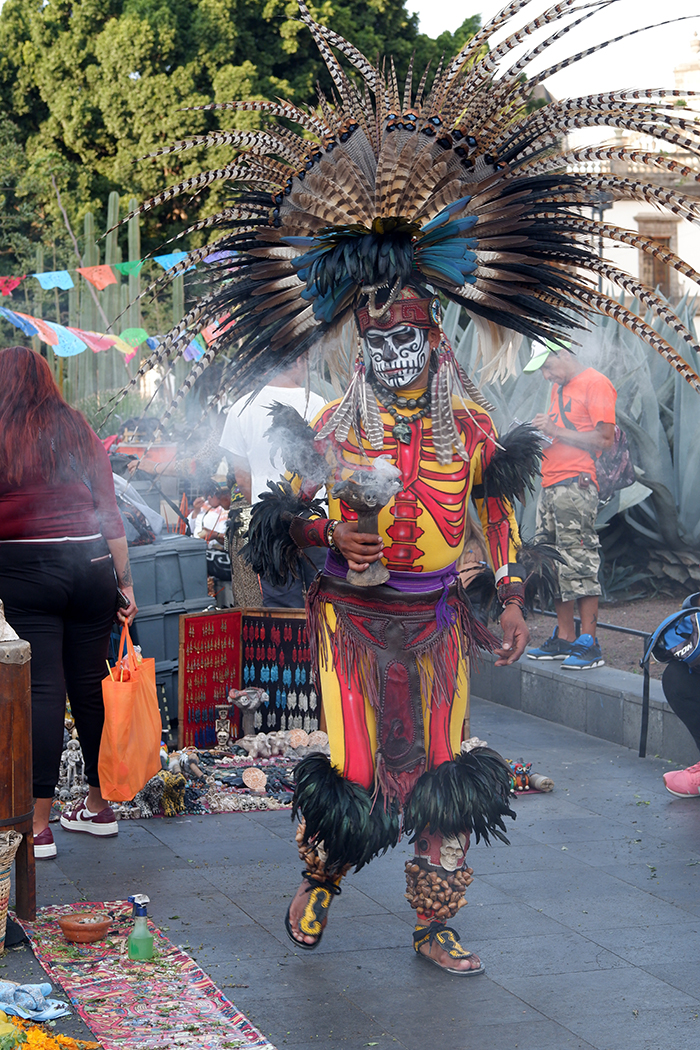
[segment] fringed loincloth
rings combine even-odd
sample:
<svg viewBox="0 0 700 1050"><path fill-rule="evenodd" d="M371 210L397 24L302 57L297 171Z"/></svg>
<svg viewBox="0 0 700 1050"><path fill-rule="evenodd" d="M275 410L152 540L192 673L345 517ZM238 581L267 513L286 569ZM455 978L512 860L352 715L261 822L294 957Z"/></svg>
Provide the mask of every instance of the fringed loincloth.
<svg viewBox="0 0 700 1050"><path fill-rule="evenodd" d="M376 713L378 742L376 761L377 786L389 801L396 798L403 805L426 766L422 705L450 704L455 694L460 665L478 649L493 650L499 642L472 614L467 596L458 581L440 589L410 594L385 585L359 589L336 577L321 574L308 592L307 609L313 666L333 667L346 682L356 681ZM332 631L324 609L329 602L336 613L336 628Z"/></svg>

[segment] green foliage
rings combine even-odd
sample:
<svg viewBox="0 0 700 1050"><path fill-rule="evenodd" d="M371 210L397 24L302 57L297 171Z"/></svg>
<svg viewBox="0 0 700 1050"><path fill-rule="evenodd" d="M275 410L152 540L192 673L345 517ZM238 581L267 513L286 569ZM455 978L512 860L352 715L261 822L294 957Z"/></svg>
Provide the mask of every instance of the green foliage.
<svg viewBox="0 0 700 1050"><path fill-rule="evenodd" d="M75 232L80 231L85 212L94 212L98 228L104 228L107 194L116 189L125 205L130 196L143 200L170 184L230 158L230 151L193 152L161 159L138 159L164 144L218 127L231 127L234 114L193 111L191 107L243 97L285 97L296 103L314 104L317 80L329 94L332 87L311 35L299 20L296 0L50 0L5 0L0 19L0 160L7 160L11 174L0 203L0 273L16 273L32 242L41 235L46 246L56 244L58 265L75 266L51 184L55 176ZM378 54L394 53L399 76L405 75L412 53L419 72L430 61L434 70L442 53L453 55L480 25L478 16L467 19L454 35L445 32L436 42L417 32L417 16L407 14L404 3L393 0L326 0L310 7L317 18L353 41L373 62ZM149 215L143 233L143 251L152 250L220 202L212 198L179 199ZM239 127L256 123L258 115L235 116Z"/></svg>
<svg viewBox="0 0 700 1050"><path fill-rule="evenodd" d="M0 272L24 272L29 268L34 254L34 245L41 237L40 219L42 210L36 208L33 196L41 192L41 183L31 175L27 174L28 164L25 149L21 142L19 129L4 112L0 113L0 181L0 260L7 256L14 266L14 270L4 268L0 261Z"/></svg>
<svg viewBox="0 0 700 1050"><path fill-rule="evenodd" d="M151 398L135 393L130 393L119 403L118 410L114 412L105 425L105 406L111 397L119 393L118 389L106 389L97 394L92 394L82 398L72 398L68 392L69 400L73 407L82 412L90 425L101 437L105 437L116 432L125 420L132 418L139 418L147 414Z"/></svg>

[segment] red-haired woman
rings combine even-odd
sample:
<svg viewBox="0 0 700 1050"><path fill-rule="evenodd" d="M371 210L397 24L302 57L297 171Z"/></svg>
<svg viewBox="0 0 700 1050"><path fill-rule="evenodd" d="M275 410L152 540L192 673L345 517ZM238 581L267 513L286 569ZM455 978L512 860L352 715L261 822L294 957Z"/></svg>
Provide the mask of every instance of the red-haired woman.
<svg viewBox="0 0 700 1050"><path fill-rule="evenodd" d="M26 347L16 346L0 350L0 594L8 621L31 646L35 857L45 858L57 855L49 820L62 755L66 692L69 698L83 753L89 789L88 797L60 819L64 829L105 836L117 835L118 826L113 812L101 794L98 775L98 756L104 716L101 688L119 586L130 602L118 615L131 623L136 610L124 529L116 504L109 460L103 446L82 415L64 402L45 359Z"/></svg>

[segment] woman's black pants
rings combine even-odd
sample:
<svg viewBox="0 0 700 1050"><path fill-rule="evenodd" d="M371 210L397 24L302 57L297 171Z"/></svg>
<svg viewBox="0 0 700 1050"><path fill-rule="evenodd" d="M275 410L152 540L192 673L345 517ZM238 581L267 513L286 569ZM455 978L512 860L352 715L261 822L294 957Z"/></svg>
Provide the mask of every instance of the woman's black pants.
<svg viewBox="0 0 700 1050"><path fill-rule="evenodd" d="M6 619L20 637L31 644L31 677L34 798L52 798L58 779L63 743L67 693L83 753L88 784L99 787L98 756L104 717L101 683L107 672L105 663L116 604L116 583L111 556L103 538L94 541L30 543L0 542L0 598L4 603Z"/></svg>
<svg viewBox="0 0 700 1050"><path fill-rule="evenodd" d="M693 737L697 747L700 751L700 671L690 671L687 664L677 661L670 661L663 672L662 685L665 696L671 708L684 724Z"/></svg>

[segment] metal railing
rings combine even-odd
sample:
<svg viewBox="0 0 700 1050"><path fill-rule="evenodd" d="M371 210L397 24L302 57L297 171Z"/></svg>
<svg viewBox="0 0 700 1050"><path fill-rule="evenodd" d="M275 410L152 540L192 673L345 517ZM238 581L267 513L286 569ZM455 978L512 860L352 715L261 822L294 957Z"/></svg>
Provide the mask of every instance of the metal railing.
<svg viewBox="0 0 700 1050"><path fill-rule="evenodd" d="M649 658L645 661L640 661L643 673L642 708L640 732L639 755L640 759L646 757L649 715L650 687ZM601 629L637 637L643 640L643 656L646 650L651 634L636 629L598 622L597 629ZM534 613L556 619L556 612L539 609L534 609ZM579 617L574 618L577 634L580 634L581 621Z"/></svg>

